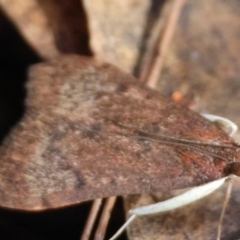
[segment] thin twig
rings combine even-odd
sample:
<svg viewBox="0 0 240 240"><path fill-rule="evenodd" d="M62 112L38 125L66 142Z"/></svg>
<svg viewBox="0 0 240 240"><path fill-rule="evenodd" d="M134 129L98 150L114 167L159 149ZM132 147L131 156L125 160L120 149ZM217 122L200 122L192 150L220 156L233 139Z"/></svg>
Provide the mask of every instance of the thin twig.
<svg viewBox="0 0 240 240"><path fill-rule="evenodd" d="M173 9L166 27L166 29L160 42L158 49L158 54L154 62L151 70L148 77L147 81L147 85L152 88L156 88L155 87L160 76L163 65L163 62L173 35L181 10L185 2L185 0L175 0L173 4Z"/></svg>
<svg viewBox="0 0 240 240"><path fill-rule="evenodd" d="M229 185L227 189L226 195L223 206L220 217L218 226L217 239L218 240L220 240L221 236L222 228L223 220L226 210L227 206L231 196L232 189L233 183L231 179L230 180Z"/></svg>
<svg viewBox="0 0 240 240"><path fill-rule="evenodd" d="M105 235L108 224L111 214L111 212L113 208L116 201L117 197L113 196L115 197L110 197L108 198L104 207L100 221L97 229L95 235L94 240L103 240Z"/></svg>
<svg viewBox="0 0 240 240"><path fill-rule="evenodd" d="M88 219L84 228L83 234L82 235L81 240L89 240L93 227L95 221L101 205L102 203L102 199L98 198L100 199L95 199L92 206L91 210L89 214Z"/></svg>

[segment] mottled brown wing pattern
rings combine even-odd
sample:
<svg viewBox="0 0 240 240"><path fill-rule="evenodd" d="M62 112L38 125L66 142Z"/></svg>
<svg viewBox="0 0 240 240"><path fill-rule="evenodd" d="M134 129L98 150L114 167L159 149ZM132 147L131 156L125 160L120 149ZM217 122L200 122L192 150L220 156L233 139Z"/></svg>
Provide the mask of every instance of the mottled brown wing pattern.
<svg viewBox="0 0 240 240"><path fill-rule="evenodd" d="M236 146L233 140L223 131L196 113L185 108L174 104L164 99L156 92L140 86L135 78L107 64L91 59L75 56L64 56L51 62L38 65L32 69L27 86L28 90L25 115L4 141L0 149L1 160L0 165L0 205L5 207L32 210L39 210L64 206L96 198L118 195L170 190L198 185L224 176L226 167L237 158ZM230 147L217 147L213 144L222 145L230 145ZM199 141L210 145L199 144Z"/></svg>

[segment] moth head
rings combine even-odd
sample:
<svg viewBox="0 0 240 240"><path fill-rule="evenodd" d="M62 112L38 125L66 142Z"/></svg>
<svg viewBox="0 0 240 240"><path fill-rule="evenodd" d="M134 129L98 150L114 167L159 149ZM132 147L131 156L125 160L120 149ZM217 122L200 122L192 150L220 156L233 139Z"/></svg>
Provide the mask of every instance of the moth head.
<svg viewBox="0 0 240 240"><path fill-rule="evenodd" d="M225 174L228 175L233 174L239 177L240 177L240 162L232 162L234 163L230 163L226 166L225 170Z"/></svg>

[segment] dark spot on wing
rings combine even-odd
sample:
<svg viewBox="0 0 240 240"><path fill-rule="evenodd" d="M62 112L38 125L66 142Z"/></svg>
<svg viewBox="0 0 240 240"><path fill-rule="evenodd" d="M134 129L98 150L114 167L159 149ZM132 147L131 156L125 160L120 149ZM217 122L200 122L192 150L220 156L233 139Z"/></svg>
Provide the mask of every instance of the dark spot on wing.
<svg viewBox="0 0 240 240"><path fill-rule="evenodd" d="M41 198L42 206L46 208L47 210L47 208L51 208L51 204L49 202L45 197L44 194Z"/></svg>
<svg viewBox="0 0 240 240"><path fill-rule="evenodd" d="M82 123L78 122L72 122L67 120L65 121L69 123L67 123L67 128L68 128L73 131L76 131L81 129L80 124Z"/></svg>
<svg viewBox="0 0 240 240"><path fill-rule="evenodd" d="M118 93L126 92L128 89L128 85L124 83L122 83L118 85L115 91L115 93L119 94Z"/></svg>
<svg viewBox="0 0 240 240"><path fill-rule="evenodd" d="M107 69L111 68L111 65L108 63L102 63L101 66L102 69Z"/></svg>
<svg viewBox="0 0 240 240"><path fill-rule="evenodd" d="M67 154L63 152L64 151L55 144L58 142L54 142L54 139L51 143L51 145L48 145L48 146L45 151L45 152L42 153L42 158L45 159L54 159L56 158L61 159L65 159L67 158ZM63 166L61 168L63 169L67 166Z"/></svg>
<svg viewBox="0 0 240 240"><path fill-rule="evenodd" d="M84 137L93 138L97 135L99 135L99 133L101 130L101 125L100 123L96 123L96 124L89 125L84 128L83 131L83 135Z"/></svg>
<svg viewBox="0 0 240 240"><path fill-rule="evenodd" d="M75 174L76 179L75 188L79 189L80 188L84 186L86 184L83 176L80 172L75 170L75 171L72 172Z"/></svg>
<svg viewBox="0 0 240 240"><path fill-rule="evenodd" d="M145 98L149 100L153 98L153 95L148 93L145 97Z"/></svg>
<svg viewBox="0 0 240 240"><path fill-rule="evenodd" d="M110 182L111 185L114 186L118 186L118 184L116 180L112 179Z"/></svg>
<svg viewBox="0 0 240 240"><path fill-rule="evenodd" d="M5 192L0 189L0 199L3 203L4 202L10 201L9 200L5 193L3 193Z"/></svg>
<svg viewBox="0 0 240 240"><path fill-rule="evenodd" d="M57 142L61 140L65 137L65 133L63 132L58 131L54 131L51 136L51 141Z"/></svg>
<svg viewBox="0 0 240 240"><path fill-rule="evenodd" d="M106 95L106 92L100 91L99 92L98 91L94 97L95 100L99 100L104 96Z"/></svg>

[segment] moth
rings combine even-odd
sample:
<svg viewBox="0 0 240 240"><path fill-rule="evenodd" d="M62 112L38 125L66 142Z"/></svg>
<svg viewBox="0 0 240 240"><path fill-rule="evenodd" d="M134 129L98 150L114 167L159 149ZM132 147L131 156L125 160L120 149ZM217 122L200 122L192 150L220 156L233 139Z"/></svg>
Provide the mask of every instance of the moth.
<svg viewBox="0 0 240 240"><path fill-rule="evenodd" d="M35 211L61 207L103 197L170 190L196 186L228 176L233 170L232 165L239 161L238 153L239 145L226 133L220 128L202 116L190 110L161 97L159 93L142 86L135 78L104 62L94 59L71 55L61 57L35 66L31 69L27 86L26 110L24 116L5 139L0 148L1 159L0 164L0 206L10 208Z"/></svg>

